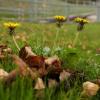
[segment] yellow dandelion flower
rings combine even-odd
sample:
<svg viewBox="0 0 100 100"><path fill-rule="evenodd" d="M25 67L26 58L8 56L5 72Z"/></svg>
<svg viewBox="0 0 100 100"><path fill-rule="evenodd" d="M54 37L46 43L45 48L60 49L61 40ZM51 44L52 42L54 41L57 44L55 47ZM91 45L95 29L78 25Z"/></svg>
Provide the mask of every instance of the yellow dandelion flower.
<svg viewBox="0 0 100 100"><path fill-rule="evenodd" d="M82 24L89 23L89 22L86 18L82 18L78 17L73 20L78 23L84 23Z"/></svg>
<svg viewBox="0 0 100 100"><path fill-rule="evenodd" d="M85 19L83 19L84 24L85 23L89 23L89 21Z"/></svg>
<svg viewBox="0 0 100 100"><path fill-rule="evenodd" d="M20 26L20 24L16 22L7 22L3 24L5 25L4 26L8 28L13 29L19 26Z"/></svg>
<svg viewBox="0 0 100 100"><path fill-rule="evenodd" d="M61 28L60 27L63 25L63 21L64 22L68 19L64 16L54 16L55 22L56 20L57 27Z"/></svg>
<svg viewBox="0 0 100 100"><path fill-rule="evenodd" d="M4 26L8 28L9 30L9 34L12 35L15 33L15 28L19 26L20 26L20 24L16 22L7 22L3 24L5 25Z"/></svg>
<svg viewBox="0 0 100 100"><path fill-rule="evenodd" d="M66 21L67 18L63 16L54 16L54 19L59 22L63 22Z"/></svg>

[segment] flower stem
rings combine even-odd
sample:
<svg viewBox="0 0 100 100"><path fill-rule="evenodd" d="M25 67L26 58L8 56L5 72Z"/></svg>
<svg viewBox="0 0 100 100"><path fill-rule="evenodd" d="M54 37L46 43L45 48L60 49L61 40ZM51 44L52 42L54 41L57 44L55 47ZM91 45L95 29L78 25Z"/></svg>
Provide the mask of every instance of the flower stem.
<svg viewBox="0 0 100 100"><path fill-rule="evenodd" d="M13 40L16 47L17 47L18 51L20 51L20 49L15 39L14 35L12 35Z"/></svg>
<svg viewBox="0 0 100 100"><path fill-rule="evenodd" d="M76 44L78 40L79 34L79 30L76 34L76 35L73 42L72 46L75 47Z"/></svg>
<svg viewBox="0 0 100 100"><path fill-rule="evenodd" d="M59 32L60 28L57 28L57 30L54 42L53 46L53 50L51 51L53 51L56 45L59 34Z"/></svg>

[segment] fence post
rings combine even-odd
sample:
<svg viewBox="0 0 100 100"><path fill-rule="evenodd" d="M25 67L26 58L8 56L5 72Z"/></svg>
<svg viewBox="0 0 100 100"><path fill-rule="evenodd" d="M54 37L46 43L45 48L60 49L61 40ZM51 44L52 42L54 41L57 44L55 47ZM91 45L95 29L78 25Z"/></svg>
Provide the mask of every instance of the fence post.
<svg viewBox="0 0 100 100"><path fill-rule="evenodd" d="M98 2L97 7L97 22L100 22L100 2Z"/></svg>

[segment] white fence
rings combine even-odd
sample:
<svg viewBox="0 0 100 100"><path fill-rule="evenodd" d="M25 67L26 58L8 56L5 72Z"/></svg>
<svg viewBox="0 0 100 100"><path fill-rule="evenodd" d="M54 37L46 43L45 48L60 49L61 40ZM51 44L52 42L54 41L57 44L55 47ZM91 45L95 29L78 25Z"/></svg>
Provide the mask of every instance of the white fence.
<svg viewBox="0 0 100 100"><path fill-rule="evenodd" d="M93 5L90 1L90 4L84 3L83 5L77 4L69 4L66 2L62 2L58 0L12 0L14 1L10 0L0 0L0 19L12 20L33 21L37 21L41 19L43 19L57 15L64 15L66 16L73 15L90 14L96 14L99 16L99 14L97 14L97 9L98 8L94 3ZM98 18L99 21L99 17Z"/></svg>

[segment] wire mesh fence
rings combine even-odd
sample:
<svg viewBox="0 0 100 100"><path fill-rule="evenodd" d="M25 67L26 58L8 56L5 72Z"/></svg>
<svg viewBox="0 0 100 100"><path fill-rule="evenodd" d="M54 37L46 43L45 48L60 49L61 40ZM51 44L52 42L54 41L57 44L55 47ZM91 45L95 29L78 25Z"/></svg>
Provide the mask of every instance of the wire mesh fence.
<svg viewBox="0 0 100 100"><path fill-rule="evenodd" d="M12 0L14 1L10 0L9 1L7 0L0 0L0 19L13 20L30 21L38 21L38 20L47 18L57 15L64 15L66 16L73 15L90 14L96 14L97 12L97 8L96 4L93 3L89 1L88 3L86 2L85 2L82 4L77 3L75 4L69 4L68 2L57 0Z"/></svg>

